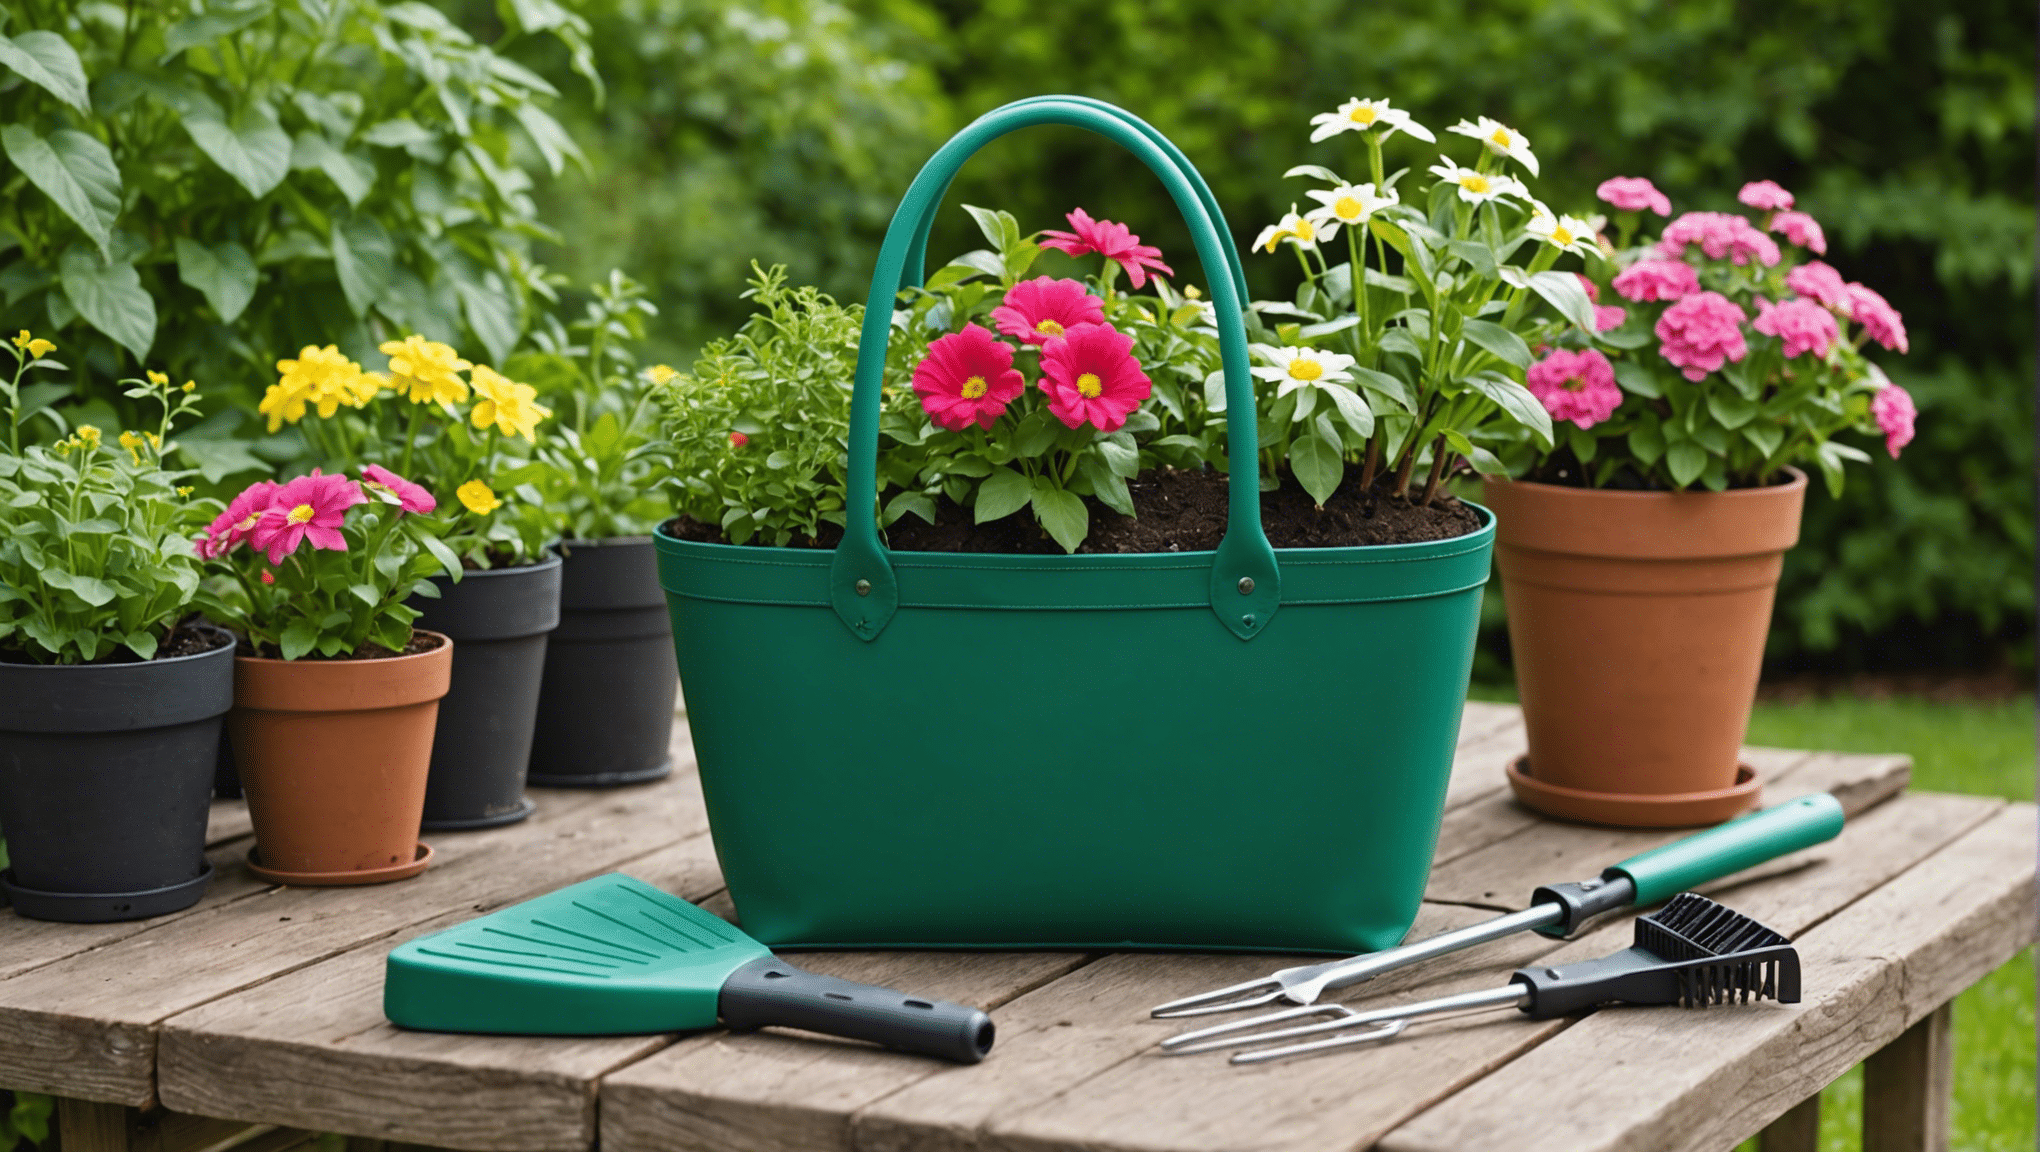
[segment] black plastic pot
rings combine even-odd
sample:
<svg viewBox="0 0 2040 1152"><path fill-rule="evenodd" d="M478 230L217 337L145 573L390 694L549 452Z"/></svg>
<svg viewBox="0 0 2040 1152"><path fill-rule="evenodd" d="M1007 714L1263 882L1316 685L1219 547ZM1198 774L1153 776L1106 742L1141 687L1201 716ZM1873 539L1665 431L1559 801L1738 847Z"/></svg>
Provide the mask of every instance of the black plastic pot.
<svg viewBox="0 0 2040 1152"><path fill-rule="evenodd" d="M608 787L660 779L672 771L670 747L678 676L671 636L671 619L657 576L655 551L650 537L620 537L600 540L565 542L560 624L549 647L528 779L531 784L552 787Z"/></svg>
<svg viewBox="0 0 2040 1152"><path fill-rule="evenodd" d="M450 689L439 705L422 825L426 830L454 830L493 827L523 820L535 809L523 791L549 637L560 620L561 559L553 556L537 564L466 572L457 584L443 577L433 579L442 593L439 599L417 598L410 602L423 613L414 626L447 634L454 642Z"/></svg>
<svg viewBox="0 0 2040 1152"><path fill-rule="evenodd" d="M213 873L203 854L221 723L233 700L234 650L230 634L207 627L221 644L201 654L125 664L81 665L0 664L0 822L6 829L10 868L0 875L0 885L19 914L39 919L84 923L140 919L186 908L201 899Z"/></svg>

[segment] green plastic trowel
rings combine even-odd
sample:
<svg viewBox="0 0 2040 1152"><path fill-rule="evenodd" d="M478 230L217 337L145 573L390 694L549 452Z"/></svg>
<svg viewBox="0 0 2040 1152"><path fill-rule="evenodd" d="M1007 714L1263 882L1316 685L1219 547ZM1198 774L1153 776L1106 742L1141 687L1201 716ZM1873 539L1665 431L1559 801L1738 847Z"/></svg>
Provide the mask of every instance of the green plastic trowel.
<svg viewBox="0 0 2040 1152"><path fill-rule="evenodd" d="M386 964L384 1014L398 1026L427 1031L521 1035L607 1035L699 1030L721 1023L738 1032L775 1024L856 1039L964 1063L981 1061L993 1043L994 1025L978 1009L802 971L777 959L767 948L721 919L642 881L614 872L408 942L391 951Z"/></svg>

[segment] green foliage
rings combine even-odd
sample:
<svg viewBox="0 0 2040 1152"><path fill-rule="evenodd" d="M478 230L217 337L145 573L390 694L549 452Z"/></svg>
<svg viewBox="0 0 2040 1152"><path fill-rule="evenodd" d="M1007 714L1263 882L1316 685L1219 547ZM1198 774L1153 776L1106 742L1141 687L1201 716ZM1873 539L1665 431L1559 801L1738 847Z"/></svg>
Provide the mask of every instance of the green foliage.
<svg viewBox="0 0 2040 1152"><path fill-rule="evenodd" d="M49 1143L55 1102L52 1097L38 1093L0 1089L0 1152L10 1152L24 1143L34 1148Z"/></svg>
<svg viewBox="0 0 2040 1152"><path fill-rule="evenodd" d="M173 386L162 374L122 381L128 398L155 401L163 413L153 432L121 432L116 443L107 443L101 429L85 424L51 446L20 446L23 409L50 396L22 383L29 369L64 371L63 364L44 358L52 348L25 333L7 347L17 361L11 380L0 380L0 395L7 408L10 443L0 446L0 647L31 662L77 664L113 658L121 648L144 661L154 656L164 636L188 610L199 588L200 573L190 537L209 517L209 502L195 501L182 483L190 474L164 467L174 421L192 410L197 394Z"/></svg>
<svg viewBox="0 0 2040 1152"><path fill-rule="evenodd" d="M580 152L548 110L554 86L421 3L371 0L169 0L124 6L75 0L21 0L0 34L0 142L12 165L1 186L10 209L0 221L0 288L9 307L43 316L72 356L68 384L73 399L109 402L108 382L145 357L249 408L277 354L332 337L359 359L393 328L487 348L499 362L521 342L533 308L552 292L527 250L532 239L553 236L538 222L527 165L559 171ZM212 479L264 465L245 450L221 445L242 417L231 412L192 430L185 452ZM584 25L564 12L536 33L584 50ZM272 458L290 458L295 440L268 446Z"/></svg>

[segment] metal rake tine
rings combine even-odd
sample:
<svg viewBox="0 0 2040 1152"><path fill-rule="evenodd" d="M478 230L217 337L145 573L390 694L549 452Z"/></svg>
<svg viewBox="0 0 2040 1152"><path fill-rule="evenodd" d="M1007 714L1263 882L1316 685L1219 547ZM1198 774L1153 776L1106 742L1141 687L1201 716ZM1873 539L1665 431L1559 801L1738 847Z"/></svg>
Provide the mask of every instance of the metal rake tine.
<svg viewBox="0 0 2040 1152"><path fill-rule="evenodd" d="M1174 1018L1228 1012L1275 1002L1283 996L1284 988L1274 977L1263 977L1216 990L1174 1000L1151 1009L1151 1018ZM1262 991L1261 995L1243 999L1232 999L1258 991Z"/></svg>
<svg viewBox="0 0 2040 1152"><path fill-rule="evenodd" d="M1342 1004L1315 1004L1284 1009L1175 1035L1161 1041L1161 1046L1167 1054L1182 1055L1259 1042L1263 1039L1283 1037L1295 1033L1292 1028L1273 1033L1259 1032L1269 1025L1315 1016L1331 1018L1321 1024L1308 1026L1308 1031L1318 1031L1327 1026L1342 1027L1356 1012Z"/></svg>
<svg viewBox="0 0 2040 1152"><path fill-rule="evenodd" d="M1353 1045L1382 1042L1392 1039L1401 1033L1411 1022L1408 1018L1389 1020L1363 1032L1344 1034L1310 1042L1275 1048L1236 1053L1230 1059L1230 1063L1238 1065L1268 1062L1306 1053Z"/></svg>

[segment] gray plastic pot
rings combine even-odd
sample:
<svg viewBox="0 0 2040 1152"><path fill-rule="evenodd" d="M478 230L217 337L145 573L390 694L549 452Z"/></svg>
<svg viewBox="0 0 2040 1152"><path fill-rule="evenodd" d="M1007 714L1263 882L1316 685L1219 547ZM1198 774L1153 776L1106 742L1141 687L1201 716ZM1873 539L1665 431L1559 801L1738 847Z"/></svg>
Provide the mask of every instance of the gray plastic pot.
<svg viewBox="0 0 2040 1152"><path fill-rule="evenodd" d="M207 626L220 645L204 653L137 663L84 665L0 664L0 823L6 826L10 863L0 885L18 913L35 918L80 923L139 919L188 908L202 897L213 873L203 851L222 718L233 701L234 645L228 632Z"/></svg>
<svg viewBox="0 0 2040 1152"><path fill-rule="evenodd" d="M531 784L550 787L609 787L660 779L672 771L670 744L678 679L671 634L671 620L658 579L656 553L650 536L565 542L560 623L549 644L528 779Z"/></svg>
<svg viewBox="0 0 2040 1152"><path fill-rule="evenodd" d="M440 702L422 821L425 830L454 830L493 827L524 820L535 808L523 791L549 637L560 620L561 559L552 556L534 565L465 572L459 583L435 577L440 599L417 598L410 602L423 613L414 626L447 634L454 642L450 689Z"/></svg>

